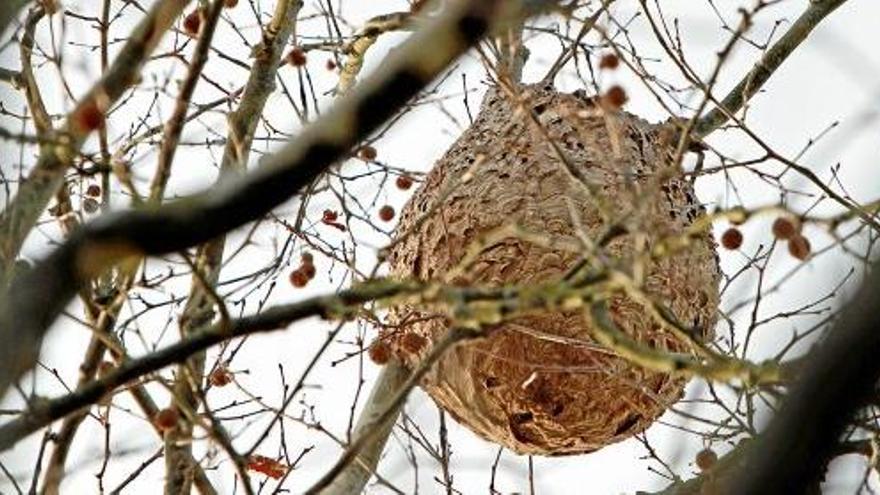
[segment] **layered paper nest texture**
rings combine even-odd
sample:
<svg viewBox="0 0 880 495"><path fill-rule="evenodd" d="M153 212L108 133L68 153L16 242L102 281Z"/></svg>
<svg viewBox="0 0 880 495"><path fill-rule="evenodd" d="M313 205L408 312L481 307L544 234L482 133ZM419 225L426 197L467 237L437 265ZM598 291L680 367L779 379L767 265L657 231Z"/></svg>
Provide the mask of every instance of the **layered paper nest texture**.
<svg viewBox="0 0 880 495"><path fill-rule="evenodd" d="M393 276L477 286L534 285L561 279L582 258L583 252L569 247L579 245L578 233L595 241L608 231L608 221L620 222L634 232L615 238L604 250L624 270L637 242L648 249L663 237L680 236L702 211L689 180L669 165L675 144L671 125L654 125L621 110L612 110L579 92L564 94L547 85L528 85L507 92L493 87L487 94L474 121L433 168L403 210L397 230L400 241L392 248L389 259ZM581 311L540 311L515 318L489 330L488 337L456 347L444 355L420 385L449 414L478 435L518 453L560 455L589 452L640 433L680 398L686 379L637 367L594 342L588 322ZM644 292L660 300L685 325L703 330L705 339L717 320L719 272L714 242L708 232L695 239L689 248L647 265ZM407 345L405 334L414 333L433 343L447 331L448 319L416 304L394 307L382 336L406 364L414 367L430 348ZM616 326L644 344L674 352L690 352L644 306L621 295L610 300L609 311ZM484 246L476 260L451 281L449 275L480 236L500 227L513 225L553 242L554 247L511 236Z"/></svg>

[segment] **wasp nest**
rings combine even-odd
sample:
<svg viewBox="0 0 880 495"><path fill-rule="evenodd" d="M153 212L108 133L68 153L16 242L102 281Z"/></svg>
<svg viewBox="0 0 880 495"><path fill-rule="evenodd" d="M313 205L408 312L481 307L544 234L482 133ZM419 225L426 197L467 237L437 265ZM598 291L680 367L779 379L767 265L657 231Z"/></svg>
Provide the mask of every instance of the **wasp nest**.
<svg viewBox="0 0 880 495"><path fill-rule="evenodd" d="M400 239L388 255L394 277L443 281L481 234L514 223L524 230L557 241L553 246L576 245L578 231L596 240L608 229L603 218L622 220L637 234L617 236L604 250L618 261L625 261L636 241L650 247L658 238L681 234L702 211L689 182L669 168L672 149L670 125L652 125L626 112L603 109L595 98L557 92L552 86L522 86L518 105L496 88L489 92L475 121L439 161L404 208L397 231ZM646 370L623 359L593 341L589 324L581 312L545 311L518 316L486 331L487 337L457 346L445 354L420 385L455 419L481 436L519 453L559 455L589 452L640 433L681 396L686 378ZM719 276L714 240L705 233L687 249L646 266L645 291L662 301L682 321L707 335L715 323ZM550 248L513 236L485 246L472 264L450 283L484 286L528 285L560 279L580 260L578 250ZM435 341L446 331L449 320L413 304L392 308L390 324L380 335L406 364L414 367L427 351L426 341ZM615 325L645 345L676 352L691 351L643 307L629 298L614 296L608 308Z"/></svg>

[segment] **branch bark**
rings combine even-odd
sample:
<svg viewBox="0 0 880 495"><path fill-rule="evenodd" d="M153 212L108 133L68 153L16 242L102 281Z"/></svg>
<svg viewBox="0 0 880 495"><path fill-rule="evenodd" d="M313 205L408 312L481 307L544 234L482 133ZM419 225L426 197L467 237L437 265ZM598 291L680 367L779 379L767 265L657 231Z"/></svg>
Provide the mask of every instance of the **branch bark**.
<svg viewBox="0 0 880 495"><path fill-rule="evenodd" d="M219 343L241 336L279 329L299 320L314 316L328 316L344 314L363 303L399 294L416 292L422 288L419 284L401 282L377 281L331 295L312 298L299 302L268 309L257 315L245 317L204 327L179 342L147 355L122 362L117 368L100 379L92 381L68 394L54 399L36 398L24 413L0 426L0 452L12 447L20 440L59 419L95 403L117 388L159 369L182 361L193 355Z"/></svg>
<svg viewBox="0 0 880 495"><path fill-rule="evenodd" d="M875 393L880 374L880 334L876 326L876 309L880 307L880 271L875 263L870 275L858 293L848 304L837 323L828 333L826 339L810 352L807 366L793 386L778 412L750 451L744 464L731 479L727 489L732 493L803 493L807 487L817 484L824 473L824 467L837 450L840 438L852 417Z"/></svg>
<svg viewBox="0 0 880 495"><path fill-rule="evenodd" d="M227 142L221 162L221 180L244 174L255 131L269 97L275 91L275 80L283 50L295 30L296 19L303 2L298 0L282 0L277 3L272 21L263 35L262 43L255 59L238 109L230 115ZM181 336L185 338L214 317L212 306L223 303L214 297L221 270L226 236L220 236L199 247L194 265L190 293L180 323ZM166 494L190 493L188 472L192 472L192 422L184 418L179 427L165 436ZM186 408L194 410L198 408L204 372L204 353L198 353L179 366L174 387L175 400ZM165 182L170 173L170 162L174 148L170 147L167 161L160 161L156 176L165 180L154 181L150 199L157 200L163 196ZM248 494L251 488L245 469L239 468L243 486ZM185 105L174 120L179 124L178 137L185 116ZM216 6L218 10L223 7L223 0L218 0ZM170 144L167 139L163 143L163 153ZM238 466L242 460L233 458ZM176 148L176 136L172 144Z"/></svg>
<svg viewBox="0 0 880 495"><path fill-rule="evenodd" d="M360 415L351 442L356 442L375 430L373 441L366 444L357 455L354 461L335 478L320 494L324 495L343 495L361 493L377 467L382 453L399 415L400 407L394 407L393 399L406 384L412 372L394 359L384 366L377 379ZM392 411L386 414L384 421L377 421L385 411Z"/></svg>
<svg viewBox="0 0 880 495"><path fill-rule="evenodd" d="M703 137L718 129L730 120L731 116L741 110L755 94L759 91L772 75L820 23L823 19L848 0L810 0L808 7L797 19L780 39L773 44L751 70L729 93L720 104L698 120L693 131L696 136Z"/></svg>
<svg viewBox="0 0 880 495"><path fill-rule="evenodd" d="M267 156L260 168L243 179L162 208L107 215L80 230L58 249L27 273L15 281L0 302L0 397L10 385L34 365L44 333L80 286L113 264L127 257L162 254L181 250L203 242L260 217L288 199L404 106L406 102L488 31L489 19L504 23L521 5L517 2L496 2L454 2L444 14L405 43L377 74L366 80L291 143L273 155ZM430 42L433 50L423 50Z"/></svg>
<svg viewBox="0 0 880 495"><path fill-rule="evenodd" d="M0 216L0 286L5 286L10 268L13 264L26 237L31 231L52 197L63 183L64 175L79 150L94 129L82 123L84 113L106 112L134 82L142 67L163 36L189 2L189 0L165 0L156 4L134 30L112 65L97 84L79 101L57 133L58 140L63 144L42 144L37 162L7 208ZM5 392L5 387L0 387L0 393Z"/></svg>
<svg viewBox="0 0 880 495"><path fill-rule="evenodd" d="M29 3L29 0L5 0L0 8L0 34L3 34L15 18L20 10Z"/></svg>

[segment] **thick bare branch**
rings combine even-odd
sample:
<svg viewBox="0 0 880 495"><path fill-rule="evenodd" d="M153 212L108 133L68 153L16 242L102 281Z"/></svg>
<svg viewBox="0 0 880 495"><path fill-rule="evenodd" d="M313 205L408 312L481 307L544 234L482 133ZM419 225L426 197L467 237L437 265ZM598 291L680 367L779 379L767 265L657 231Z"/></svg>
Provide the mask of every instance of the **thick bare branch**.
<svg viewBox="0 0 880 495"><path fill-rule="evenodd" d="M880 334L876 326L876 308L880 307L880 272L874 264L871 274L843 312L835 325L827 334L827 338L809 353L808 362L800 377L792 387L782 406L765 431L756 441L755 448L751 449L743 466L730 480L728 487L730 493L805 493L806 488L816 484L822 477L828 461L837 451L840 438L852 416L874 396L880 375Z"/></svg>
<svg viewBox="0 0 880 495"><path fill-rule="evenodd" d="M300 302L268 309L257 315L233 320L227 325L223 322L205 328L192 334L188 338L148 355L123 362L117 368L100 379L92 381L69 394L55 399L36 399L30 406L28 410L15 419L0 426L0 451L9 449L26 436L84 407L90 406L115 389L147 374L183 360L212 346L239 336L275 330L307 317L340 315L351 311L362 303L402 293L419 290L420 284L379 281L341 292L336 295L311 298Z"/></svg>
<svg viewBox="0 0 880 495"><path fill-rule="evenodd" d="M4 32L16 16L21 9L30 2L27 0L5 0L0 7L0 35Z"/></svg>
<svg viewBox="0 0 880 495"><path fill-rule="evenodd" d="M300 0L278 1L273 19L265 33L255 59L238 109L230 115L227 142L221 162L221 180L244 174L256 128L269 97L274 91L277 72L284 48L295 30L296 18L302 5ZM189 296L180 323L181 335L185 338L213 317L212 307L216 302L212 297L220 275L226 237L220 236L199 247ZM190 471L191 455L192 424L185 420L180 427L165 437L166 485L165 494L189 493L188 477L182 475ZM176 400L184 403L185 407L197 408L199 394L191 387L200 386L204 372L204 355L200 353L178 367L178 375L174 390ZM156 177L164 176L166 181L170 170L170 155L168 162L160 161ZM164 186L164 181L155 183L150 197L155 200L161 197ZM175 120L182 129L185 112L181 111ZM250 490L249 481L243 478L242 482L246 490ZM163 152L170 143L166 140L163 144ZM223 1L218 1L217 9L222 8ZM178 143L175 136L173 146Z"/></svg>
<svg viewBox="0 0 880 495"><path fill-rule="evenodd" d="M729 93L721 103L719 107L713 109L697 121L693 133L700 137L705 136L718 129L730 120L730 116L737 112L759 91L772 75L819 24L824 18L846 2L848 0L811 0L806 9L779 40L774 43L753 68Z"/></svg>
<svg viewBox="0 0 880 495"><path fill-rule="evenodd" d="M260 168L243 179L161 208L109 215L83 228L61 247L14 283L0 303L0 340L3 344L0 356L0 395L4 394L10 384L33 366L46 330L81 285L125 257L164 254L196 245L260 217L288 199L395 113L415 94L486 33L490 19L503 22L516 12L517 3L479 2L455 2L442 16L407 41L376 75L365 81L314 124L305 129L301 136L275 154L267 157ZM429 39L435 49L423 50Z"/></svg>
<svg viewBox="0 0 880 495"><path fill-rule="evenodd" d="M6 280L7 271L14 261L26 237L63 181L64 173L72 163L81 146L96 127L94 123L96 112L102 116L124 93L136 80L140 70L165 33L177 18L190 0L163 0L155 5L132 33L112 65L97 84L81 98L58 132L58 139L62 144L48 144L41 146L40 155L26 181L21 184L14 199L0 215L0 233L2 240L0 247L0 278Z"/></svg>
<svg viewBox="0 0 880 495"><path fill-rule="evenodd" d="M375 430L372 442L367 442L357 455L354 461L339 473L336 477L321 493L325 495L343 495L355 493L361 493L377 467L382 453L399 414L399 407L393 408L392 400L406 384L412 372L396 361L391 361L384 366L377 379L360 415L351 440L356 442ZM384 421L376 420L385 413Z"/></svg>
<svg viewBox="0 0 880 495"><path fill-rule="evenodd" d="M342 50L347 56L345 63L342 68L336 90L337 94L345 94L355 83L358 75L363 67L364 59L368 50L377 40L380 34L408 28L412 14L408 12L397 12L381 15L368 20L360 30L355 34L354 39L345 45Z"/></svg>
<svg viewBox="0 0 880 495"><path fill-rule="evenodd" d="M334 465L311 487L305 493L309 495L340 493L347 493L342 491L327 491L340 475L351 473L350 467L366 448L371 455L381 449L387 439L387 435L399 412L412 390L443 354L462 341L479 336L480 332L459 327L453 327L447 331L445 335L436 341L431 349L415 368L403 378L403 382L396 388L389 388L388 395L381 408L376 408L360 427L361 435L355 437Z"/></svg>

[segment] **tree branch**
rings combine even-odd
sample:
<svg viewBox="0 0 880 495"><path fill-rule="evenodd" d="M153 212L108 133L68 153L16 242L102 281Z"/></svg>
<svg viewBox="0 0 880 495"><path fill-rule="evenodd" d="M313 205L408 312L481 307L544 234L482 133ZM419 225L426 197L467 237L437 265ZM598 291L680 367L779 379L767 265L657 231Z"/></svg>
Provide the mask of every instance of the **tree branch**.
<svg viewBox="0 0 880 495"><path fill-rule="evenodd" d="M762 87L772 75L806 38L824 18L848 0L810 0L807 8L798 18L781 38L773 44L751 70L729 93L720 104L698 120L692 133L699 137L703 137L718 129L730 120L731 116L739 111Z"/></svg>
<svg viewBox="0 0 880 495"><path fill-rule="evenodd" d="M336 479L344 473L353 476L349 468L365 448L372 454L381 449L387 439L387 435L399 412L411 391L444 353L462 341L480 335L479 331L458 327L452 327L439 339L433 345L428 353L396 389L392 388L387 391L389 396L382 408L376 408L360 429L362 434L355 437L331 469L306 491L307 495L323 495L337 493L352 493L328 491Z"/></svg>
<svg viewBox="0 0 880 495"><path fill-rule="evenodd" d="M0 6L0 34L3 34L9 25L15 18L20 10L29 3L29 0L4 0Z"/></svg>
<svg viewBox="0 0 880 495"><path fill-rule="evenodd" d="M504 23L521 5L517 2L454 2L445 14L408 40L377 74L365 81L292 142L273 155L267 156L259 169L244 178L174 204L153 209L106 215L80 230L51 255L13 283L0 305L0 395L34 364L45 332L79 287L114 263L131 256L157 255L181 250L208 240L262 216L291 197L391 116L488 30L490 19ZM526 2L533 8L541 7L541 2ZM423 50L429 41L433 50Z"/></svg>
<svg viewBox="0 0 880 495"><path fill-rule="evenodd" d="M0 452L9 449L26 436L72 413L97 402L107 394L130 381L185 359L212 346L236 337L279 329L304 318L315 316L329 316L343 314L363 303L397 294L418 291L422 285L402 282L378 281L341 292L335 295L316 297L299 302L268 309L259 314L209 326L192 333L190 337L140 358L134 358L121 363L117 368L98 380L91 381L73 392L55 399L35 399L25 412L0 427Z"/></svg>
<svg viewBox="0 0 880 495"><path fill-rule="evenodd" d="M374 440L365 444L352 463L345 467L327 487L322 491L322 495L342 495L361 493L377 467L382 453L399 414L400 407L394 407L392 400L406 384L412 373L395 359L384 366L378 377L359 417L352 439L355 443L375 429ZM384 421L377 421L385 411L393 411L386 414Z"/></svg>
<svg viewBox="0 0 880 495"><path fill-rule="evenodd" d="M272 22L263 35L261 46L253 63L238 110L230 114L226 145L221 162L220 180L244 173L257 124L262 116L268 99L275 89L275 80L283 50L295 30L296 19L303 2L299 0L282 0L277 3ZM226 236L220 236L200 246L194 266L190 293L183 313L180 318L181 337L187 337L206 321L211 321L213 304L224 304L212 299L221 270ZM185 474L192 468L192 424L184 417L180 427L165 436L166 494L189 493L188 478ZM200 391L193 389L201 386L204 372L204 354L200 353L180 365L174 389L175 400L192 409L197 408ZM248 494L251 489L241 458L236 457L232 459L238 468L243 485ZM155 188L151 189L151 199L156 200L162 197L165 182L154 181ZM170 156L167 162L160 162L156 177L165 174L165 181L170 171ZM182 130L186 105L175 118ZM213 427L218 431L223 428L218 424ZM225 438L225 433L219 431L218 436ZM222 0L216 6L222 8ZM164 141L163 152L168 142Z"/></svg>
<svg viewBox="0 0 880 495"><path fill-rule="evenodd" d="M13 200L0 216L0 282L6 282L8 272L18 254L25 239L46 207L49 201L62 184L66 172L80 148L94 129L92 124L83 124L93 119L92 114L99 112L103 115L135 81L142 67L165 33L177 18L190 0L165 0L156 4L134 30L112 65L97 84L82 98L68 116L58 135L63 144L41 146L40 155L26 181L21 184ZM0 386L0 395L5 391L5 386Z"/></svg>
<svg viewBox="0 0 880 495"><path fill-rule="evenodd" d="M728 487L731 493L804 493L806 488L819 482L824 473L824 467L837 450L840 438L852 417L875 393L880 374L880 336L876 324L876 311L880 306L880 271L875 263L871 268L872 272L860 290L845 308L836 324L827 334L826 339L810 352L807 359L808 365L792 387L778 412L750 451L744 464L731 479Z"/></svg>

